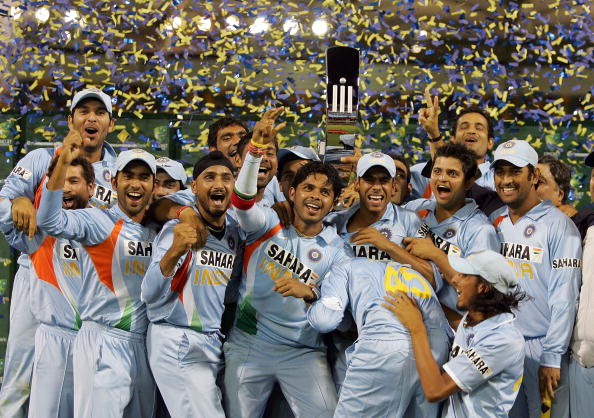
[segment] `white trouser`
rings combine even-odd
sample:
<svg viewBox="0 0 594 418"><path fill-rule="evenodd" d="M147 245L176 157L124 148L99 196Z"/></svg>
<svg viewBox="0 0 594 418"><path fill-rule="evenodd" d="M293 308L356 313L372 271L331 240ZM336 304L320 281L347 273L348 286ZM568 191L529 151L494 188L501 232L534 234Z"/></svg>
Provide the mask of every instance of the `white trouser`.
<svg viewBox="0 0 594 418"><path fill-rule="evenodd" d="M571 357L569 368L570 402L570 410L571 416L576 418L592 416L594 413L594 367L587 368L581 365Z"/></svg>
<svg viewBox="0 0 594 418"><path fill-rule="evenodd" d="M77 334L74 330L43 324L38 327L35 338L35 357L33 371L29 412L30 418L71 418L74 413L73 353L74 342Z"/></svg>
<svg viewBox="0 0 594 418"><path fill-rule="evenodd" d="M38 324L30 309L30 283L29 268L20 265L13 282L10 310L10 330L8 338L5 357L3 382L0 391L0 418L21 418L26 416L31 385L35 346L35 335Z"/></svg>
<svg viewBox="0 0 594 418"><path fill-rule="evenodd" d="M155 411L155 384L148 363L144 335L136 334L92 322L84 321L75 341L74 354L75 418L117 418L121 417L140 418L151 418Z"/></svg>
<svg viewBox="0 0 594 418"><path fill-rule="evenodd" d="M221 353L221 336L217 333L201 333L191 329L164 324L158 324L150 323L147 334L147 348L150 366L162 396L169 412L173 418L187 417L224 418L221 392L216 383L217 374L222 364Z"/></svg>

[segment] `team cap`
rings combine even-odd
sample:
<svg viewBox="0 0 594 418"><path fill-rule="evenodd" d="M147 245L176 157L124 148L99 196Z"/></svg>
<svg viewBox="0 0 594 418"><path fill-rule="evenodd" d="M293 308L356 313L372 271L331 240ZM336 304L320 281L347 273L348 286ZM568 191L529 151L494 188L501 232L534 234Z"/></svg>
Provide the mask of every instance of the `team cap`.
<svg viewBox="0 0 594 418"><path fill-rule="evenodd" d="M490 166L493 169L495 162L502 160L507 161L517 167L524 167L529 164L536 168L538 161L538 155L535 149L525 140L511 140L503 143L498 146L494 153L494 159Z"/></svg>
<svg viewBox="0 0 594 418"><path fill-rule="evenodd" d="M491 250L486 250L472 254L465 258L460 257L452 254L448 255L448 261L453 269L463 274L476 275L480 276L494 286L501 293L506 294L516 288L518 281L512 268L505 258L500 254Z"/></svg>
<svg viewBox="0 0 594 418"><path fill-rule="evenodd" d="M177 161L171 159L166 157L161 157L156 160L156 168L164 170L169 176L175 180L181 181L184 185L186 182L188 177L182 164Z"/></svg>
<svg viewBox="0 0 594 418"><path fill-rule="evenodd" d="M357 170L356 168L357 177L363 177L366 172L371 168L375 166L380 166L385 168L393 179L396 174L396 167L394 162L392 158L384 153L378 152L371 152L373 153L366 154L360 158L357 164Z"/></svg>
<svg viewBox="0 0 594 418"><path fill-rule="evenodd" d="M102 102L110 115L112 115L112 108L111 97L109 96L99 89L95 88L90 88L79 91L75 94L73 98L71 103L70 110L73 111L79 103L83 100L91 98L96 99Z"/></svg>
<svg viewBox="0 0 594 418"><path fill-rule="evenodd" d="M289 148L283 148L279 150L277 155L278 161L278 165L282 167L283 160L290 156L290 155L294 155L301 159L315 161L320 161L320 158L312 148L298 145L296 146L292 146Z"/></svg>
<svg viewBox="0 0 594 418"><path fill-rule="evenodd" d="M152 173L156 175L156 161L153 155L142 149L135 148L135 149L128 150L121 152L118 156L116 160L115 168L116 172L121 171L132 161L139 160L145 162L150 168Z"/></svg>

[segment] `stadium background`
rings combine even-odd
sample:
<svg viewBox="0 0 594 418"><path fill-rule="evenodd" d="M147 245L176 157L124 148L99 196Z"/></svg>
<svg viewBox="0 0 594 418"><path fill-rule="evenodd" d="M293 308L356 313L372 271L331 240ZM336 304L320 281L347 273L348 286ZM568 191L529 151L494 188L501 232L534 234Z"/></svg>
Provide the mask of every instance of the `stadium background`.
<svg viewBox="0 0 594 418"><path fill-rule="evenodd" d="M360 139L364 148L388 149L404 153L412 163L426 158L427 148L416 118L426 86L440 95L441 123L444 132L458 109L470 104L484 106L497 121L495 128L496 143L511 138L527 139L542 153L551 153L572 165L572 202L579 206L590 203L587 195L589 172L581 162L594 143L593 1L426 0L376 1L256 1L248 3L232 1L146 0L112 2L102 1L22 1L0 0L0 186L18 159L35 147L54 146L67 132L65 109L74 92L86 86L100 87L112 96L118 124L108 140L120 150L136 145L179 160L189 168L204 150L207 125L227 113L253 122L267 106L285 105L288 126L281 134L281 144L315 145L324 132L324 48L335 45L351 45L361 51L360 90ZM16 269L16 256L0 237L0 376L7 334L11 281Z"/></svg>

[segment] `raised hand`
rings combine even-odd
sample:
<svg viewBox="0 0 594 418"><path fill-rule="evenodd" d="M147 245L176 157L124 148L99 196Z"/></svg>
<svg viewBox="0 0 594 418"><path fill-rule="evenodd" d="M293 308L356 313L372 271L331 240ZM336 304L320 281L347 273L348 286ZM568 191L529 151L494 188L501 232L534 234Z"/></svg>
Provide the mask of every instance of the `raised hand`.
<svg viewBox="0 0 594 418"><path fill-rule="evenodd" d="M271 109L265 112L260 121L257 122L253 130L252 142L265 145L272 144L278 132L283 129L286 125L284 122L274 127L276 120L284 110L284 107Z"/></svg>
<svg viewBox="0 0 594 418"><path fill-rule="evenodd" d="M65 138L60 152L60 157L63 163L70 164L73 160L79 156L83 141L82 137L78 131L71 129L68 134Z"/></svg>
<svg viewBox="0 0 594 418"><path fill-rule="evenodd" d="M419 122L431 139L436 138L440 135L439 130L439 121L438 117L440 112L439 105L439 99L436 94L432 99L429 88L425 89L425 101L426 107L420 109L419 114Z"/></svg>
<svg viewBox="0 0 594 418"><path fill-rule="evenodd" d="M175 225L173 229L174 235L171 250L175 255L180 256L184 254L192 248L192 246L197 244L199 237L197 232L195 228L185 223L180 223Z"/></svg>

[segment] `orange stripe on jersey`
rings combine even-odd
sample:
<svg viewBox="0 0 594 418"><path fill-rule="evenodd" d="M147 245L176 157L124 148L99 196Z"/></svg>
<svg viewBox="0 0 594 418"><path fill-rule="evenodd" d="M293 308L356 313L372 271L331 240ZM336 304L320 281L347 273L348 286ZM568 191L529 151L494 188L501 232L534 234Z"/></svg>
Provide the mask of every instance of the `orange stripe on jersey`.
<svg viewBox="0 0 594 418"><path fill-rule="evenodd" d="M500 215L500 216L496 218L493 222L493 226L496 227L502 222L506 215Z"/></svg>
<svg viewBox="0 0 594 418"><path fill-rule="evenodd" d="M174 276L171 282L171 290L177 292L180 300L183 304L183 291L184 287L187 282L189 270L189 266L192 259L192 252L190 249L186 258L181 266L177 271Z"/></svg>
<svg viewBox="0 0 594 418"><path fill-rule="evenodd" d="M426 209L422 209L417 212L417 214L421 219L425 218L429 215L430 211L431 210Z"/></svg>
<svg viewBox="0 0 594 418"><path fill-rule="evenodd" d="M100 280L107 287L115 294L113 283L112 270L113 257L116 246L117 240L123 225L125 219L119 219L107 239L99 244L85 247L92 260Z"/></svg>
<svg viewBox="0 0 594 418"><path fill-rule="evenodd" d="M432 185L428 184L424 192L422 197L427 199L431 197L432 193L431 186Z"/></svg>
<svg viewBox="0 0 594 418"><path fill-rule="evenodd" d="M244 271L247 272L249 261L252 254L258 246L279 232L282 228L280 223L275 226L253 243L246 246L244 252Z"/></svg>
<svg viewBox="0 0 594 418"><path fill-rule="evenodd" d="M34 202L34 206L37 210L39 207L40 202L43 186L45 181L47 177L47 174L45 174L37 187L35 193ZM51 161L50 165L50 167L53 162L59 155L61 151L62 147L58 147L60 148L57 148Z"/></svg>
<svg viewBox="0 0 594 418"><path fill-rule="evenodd" d="M61 292L54 269L53 262L53 256L54 246L56 239L47 235L39 248L35 252L30 255L30 258L36 274L39 279L47 282L55 286Z"/></svg>

